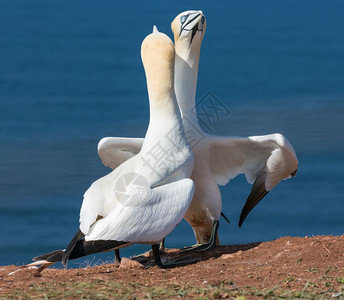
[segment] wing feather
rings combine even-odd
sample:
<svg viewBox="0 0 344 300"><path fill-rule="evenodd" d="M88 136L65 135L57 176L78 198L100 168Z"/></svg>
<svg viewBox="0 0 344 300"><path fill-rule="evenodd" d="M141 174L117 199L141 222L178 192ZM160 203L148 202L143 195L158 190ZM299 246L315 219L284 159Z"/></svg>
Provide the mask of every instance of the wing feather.
<svg viewBox="0 0 344 300"><path fill-rule="evenodd" d="M134 198L137 199L136 203L128 202L125 205L121 203L115 206L111 213L106 217L93 224L85 237L85 241L98 240L113 240L129 242L139 242L143 243L158 242L171 232L174 228L183 218L191 202L194 189L194 185L192 179L184 179L179 181L164 185L151 189L144 189L140 191L127 191L130 193L140 193L140 197Z"/></svg>
<svg viewBox="0 0 344 300"><path fill-rule="evenodd" d="M100 140L98 144L98 153L104 165L113 169L117 168L121 164L129 159L139 153L142 147L145 138L134 138L112 137L107 137Z"/></svg>
<svg viewBox="0 0 344 300"><path fill-rule="evenodd" d="M268 192L282 180L288 178L297 170L298 164L294 149L286 138L279 134L272 134L263 136L253 136L245 138L237 137L227 137L209 136L209 151L210 169L214 176L216 181L220 185L224 185L239 174L245 174L248 182L252 184L263 170L266 170L265 188Z"/></svg>
<svg viewBox="0 0 344 300"><path fill-rule="evenodd" d="M240 215L239 226L240 227L251 210L263 199L266 194L282 180L295 176L297 170L298 164L294 149L286 138L279 134L274 134L263 136L253 136L246 138L209 136L209 148L210 168L218 184L224 185L239 174L245 174L248 182L253 184L252 188Z"/></svg>

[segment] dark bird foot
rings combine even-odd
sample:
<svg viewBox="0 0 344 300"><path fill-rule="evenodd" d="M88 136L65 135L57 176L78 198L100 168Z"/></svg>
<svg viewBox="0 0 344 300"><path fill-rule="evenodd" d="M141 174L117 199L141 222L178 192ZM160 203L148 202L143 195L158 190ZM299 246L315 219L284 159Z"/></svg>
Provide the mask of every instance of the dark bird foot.
<svg viewBox="0 0 344 300"><path fill-rule="evenodd" d="M216 247L216 240L218 232L219 222L219 220L215 220L213 223L213 225L210 239L208 243L201 244L197 244L190 247L186 247L182 249L181 248L181 252L192 251L205 251L213 249Z"/></svg>

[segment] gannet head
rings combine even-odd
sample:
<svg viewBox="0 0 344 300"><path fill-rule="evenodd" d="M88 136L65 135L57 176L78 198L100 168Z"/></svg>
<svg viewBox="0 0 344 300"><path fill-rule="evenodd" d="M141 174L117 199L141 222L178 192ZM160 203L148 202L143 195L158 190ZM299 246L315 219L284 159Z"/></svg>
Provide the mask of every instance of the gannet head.
<svg viewBox="0 0 344 300"><path fill-rule="evenodd" d="M193 10L189 10L181 13L177 16L171 24L171 28L174 35L175 43L177 48L177 45L181 46L186 49L192 50L193 49L200 49L202 41L206 28L206 19L201 10L197 11Z"/></svg>
<svg viewBox="0 0 344 300"><path fill-rule="evenodd" d="M149 34L144 40L141 46L141 56L146 75L148 91L150 97L150 101L162 99L166 98L166 96L171 96L171 93L174 93L174 63L175 51L173 43L169 37L157 30L156 25L153 28L153 33Z"/></svg>

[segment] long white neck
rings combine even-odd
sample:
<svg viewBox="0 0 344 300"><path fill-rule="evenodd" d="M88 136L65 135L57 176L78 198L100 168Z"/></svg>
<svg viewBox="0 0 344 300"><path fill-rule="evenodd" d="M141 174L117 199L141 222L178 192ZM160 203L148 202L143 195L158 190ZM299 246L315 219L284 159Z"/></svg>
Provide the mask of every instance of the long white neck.
<svg viewBox="0 0 344 300"><path fill-rule="evenodd" d="M146 135L146 139L151 143L165 135L174 128L183 135L181 116L174 89L174 48L170 49L162 46L158 43L156 43L148 46L150 51L149 55L145 55L143 60L145 69L150 107L150 120L148 129Z"/></svg>
<svg viewBox="0 0 344 300"><path fill-rule="evenodd" d="M196 49L190 49L176 42L175 71L175 91L177 99L182 115L183 119L185 118L195 126L199 127L195 107L195 102L197 82L198 71L200 54L200 48ZM187 127L185 120L184 122L184 126Z"/></svg>
<svg viewBox="0 0 344 300"><path fill-rule="evenodd" d="M171 40L165 35L156 31L146 37L141 46L141 56L145 71L150 105L150 120L149 125L141 151L137 157L141 163L136 164L137 171L144 177L151 187L187 177L191 175L193 164L193 157L186 139L182 120L174 89L174 67L175 49Z"/></svg>
<svg viewBox="0 0 344 300"><path fill-rule="evenodd" d="M174 90L172 85L171 91L163 95L156 93L156 85L147 79L147 83L150 107L150 119L148 129L146 134L146 138L156 137L156 133L159 137L160 136L171 129L176 126L182 126L181 115L177 102Z"/></svg>

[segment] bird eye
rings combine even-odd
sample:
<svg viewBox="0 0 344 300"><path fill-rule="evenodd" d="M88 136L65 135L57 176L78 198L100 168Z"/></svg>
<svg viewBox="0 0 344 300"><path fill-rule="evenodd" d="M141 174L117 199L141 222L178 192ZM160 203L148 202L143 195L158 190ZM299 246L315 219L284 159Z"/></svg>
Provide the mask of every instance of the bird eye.
<svg viewBox="0 0 344 300"><path fill-rule="evenodd" d="M187 16L186 18L186 15L182 15L180 18L181 25L182 24L186 21Z"/></svg>
<svg viewBox="0 0 344 300"><path fill-rule="evenodd" d="M201 20L202 26L205 22L205 18L206 17L202 16Z"/></svg>

